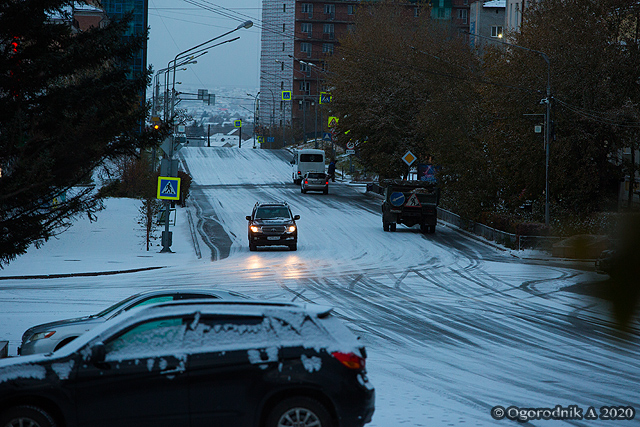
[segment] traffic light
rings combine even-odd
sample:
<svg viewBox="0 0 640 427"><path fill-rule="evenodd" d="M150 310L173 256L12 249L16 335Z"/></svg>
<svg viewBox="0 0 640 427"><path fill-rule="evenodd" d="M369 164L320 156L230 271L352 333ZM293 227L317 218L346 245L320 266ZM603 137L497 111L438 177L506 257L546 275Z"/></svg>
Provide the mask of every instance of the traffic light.
<svg viewBox="0 0 640 427"><path fill-rule="evenodd" d="M11 48L12 52L14 55L17 54L18 48L18 37L16 36L14 36L11 44Z"/></svg>
<svg viewBox="0 0 640 427"><path fill-rule="evenodd" d="M160 129L160 124L156 122L153 126L153 129L157 131Z"/></svg>

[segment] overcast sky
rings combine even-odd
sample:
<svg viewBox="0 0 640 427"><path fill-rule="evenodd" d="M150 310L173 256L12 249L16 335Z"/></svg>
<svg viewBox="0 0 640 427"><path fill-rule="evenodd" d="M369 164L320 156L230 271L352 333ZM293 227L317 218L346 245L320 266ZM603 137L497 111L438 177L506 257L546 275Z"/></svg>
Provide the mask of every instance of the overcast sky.
<svg viewBox="0 0 640 427"><path fill-rule="evenodd" d="M262 0L149 0L149 20L150 32L148 44L148 64L153 66L154 73L163 68L178 54L233 29L246 20L251 20L255 23L252 28L239 30L212 43L216 43L239 36L239 40L210 49L207 54L197 58L197 64L190 65L186 71L179 71L175 80L183 83L183 87L201 88L210 90L217 87L241 87L251 89L259 87L259 70L261 11Z"/></svg>

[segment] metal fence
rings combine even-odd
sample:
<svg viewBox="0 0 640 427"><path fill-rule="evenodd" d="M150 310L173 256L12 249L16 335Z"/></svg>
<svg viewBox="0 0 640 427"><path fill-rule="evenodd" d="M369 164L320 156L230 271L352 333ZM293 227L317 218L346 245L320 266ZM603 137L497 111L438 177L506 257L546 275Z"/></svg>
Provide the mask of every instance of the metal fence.
<svg viewBox="0 0 640 427"><path fill-rule="evenodd" d="M446 222L460 229L507 247L513 249L521 250L528 249L532 249L551 252L554 243L559 242L562 238L558 237L536 236L517 235L499 230L471 220L465 219L454 213L439 207L437 211L437 215L439 220ZM374 182L367 184L367 191L380 195L384 194L384 189Z"/></svg>

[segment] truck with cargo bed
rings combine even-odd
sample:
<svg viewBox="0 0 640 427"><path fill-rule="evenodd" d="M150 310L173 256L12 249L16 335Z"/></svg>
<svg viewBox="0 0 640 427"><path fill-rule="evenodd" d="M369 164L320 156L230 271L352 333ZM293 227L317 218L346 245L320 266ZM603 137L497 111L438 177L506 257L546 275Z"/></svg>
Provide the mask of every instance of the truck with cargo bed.
<svg viewBox="0 0 640 427"><path fill-rule="evenodd" d="M419 224L422 233L434 233L437 222L437 208L439 201L439 189L435 183L416 180L386 180L379 183L380 187L384 189L384 200L382 204L383 231L396 231L396 224L403 224L409 227Z"/></svg>

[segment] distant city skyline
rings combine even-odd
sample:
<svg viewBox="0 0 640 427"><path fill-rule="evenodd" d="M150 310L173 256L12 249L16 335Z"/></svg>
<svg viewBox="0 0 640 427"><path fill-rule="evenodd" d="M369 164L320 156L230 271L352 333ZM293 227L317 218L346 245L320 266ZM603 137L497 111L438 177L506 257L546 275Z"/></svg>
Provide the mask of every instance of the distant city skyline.
<svg viewBox="0 0 640 427"><path fill-rule="evenodd" d="M212 48L208 53L196 59L198 64L189 65L186 70L176 73L176 82L182 82L182 87L207 89L211 91L217 87L236 87L254 91L259 85L259 73L261 22L261 0L215 0L216 3L200 0L149 0L148 20L150 28L148 44L147 61L153 68L155 74L159 70L167 67L177 54L236 28L239 24L250 19L255 23L252 28L239 30L228 36L216 41L212 44L240 36L238 40Z"/></svg>

